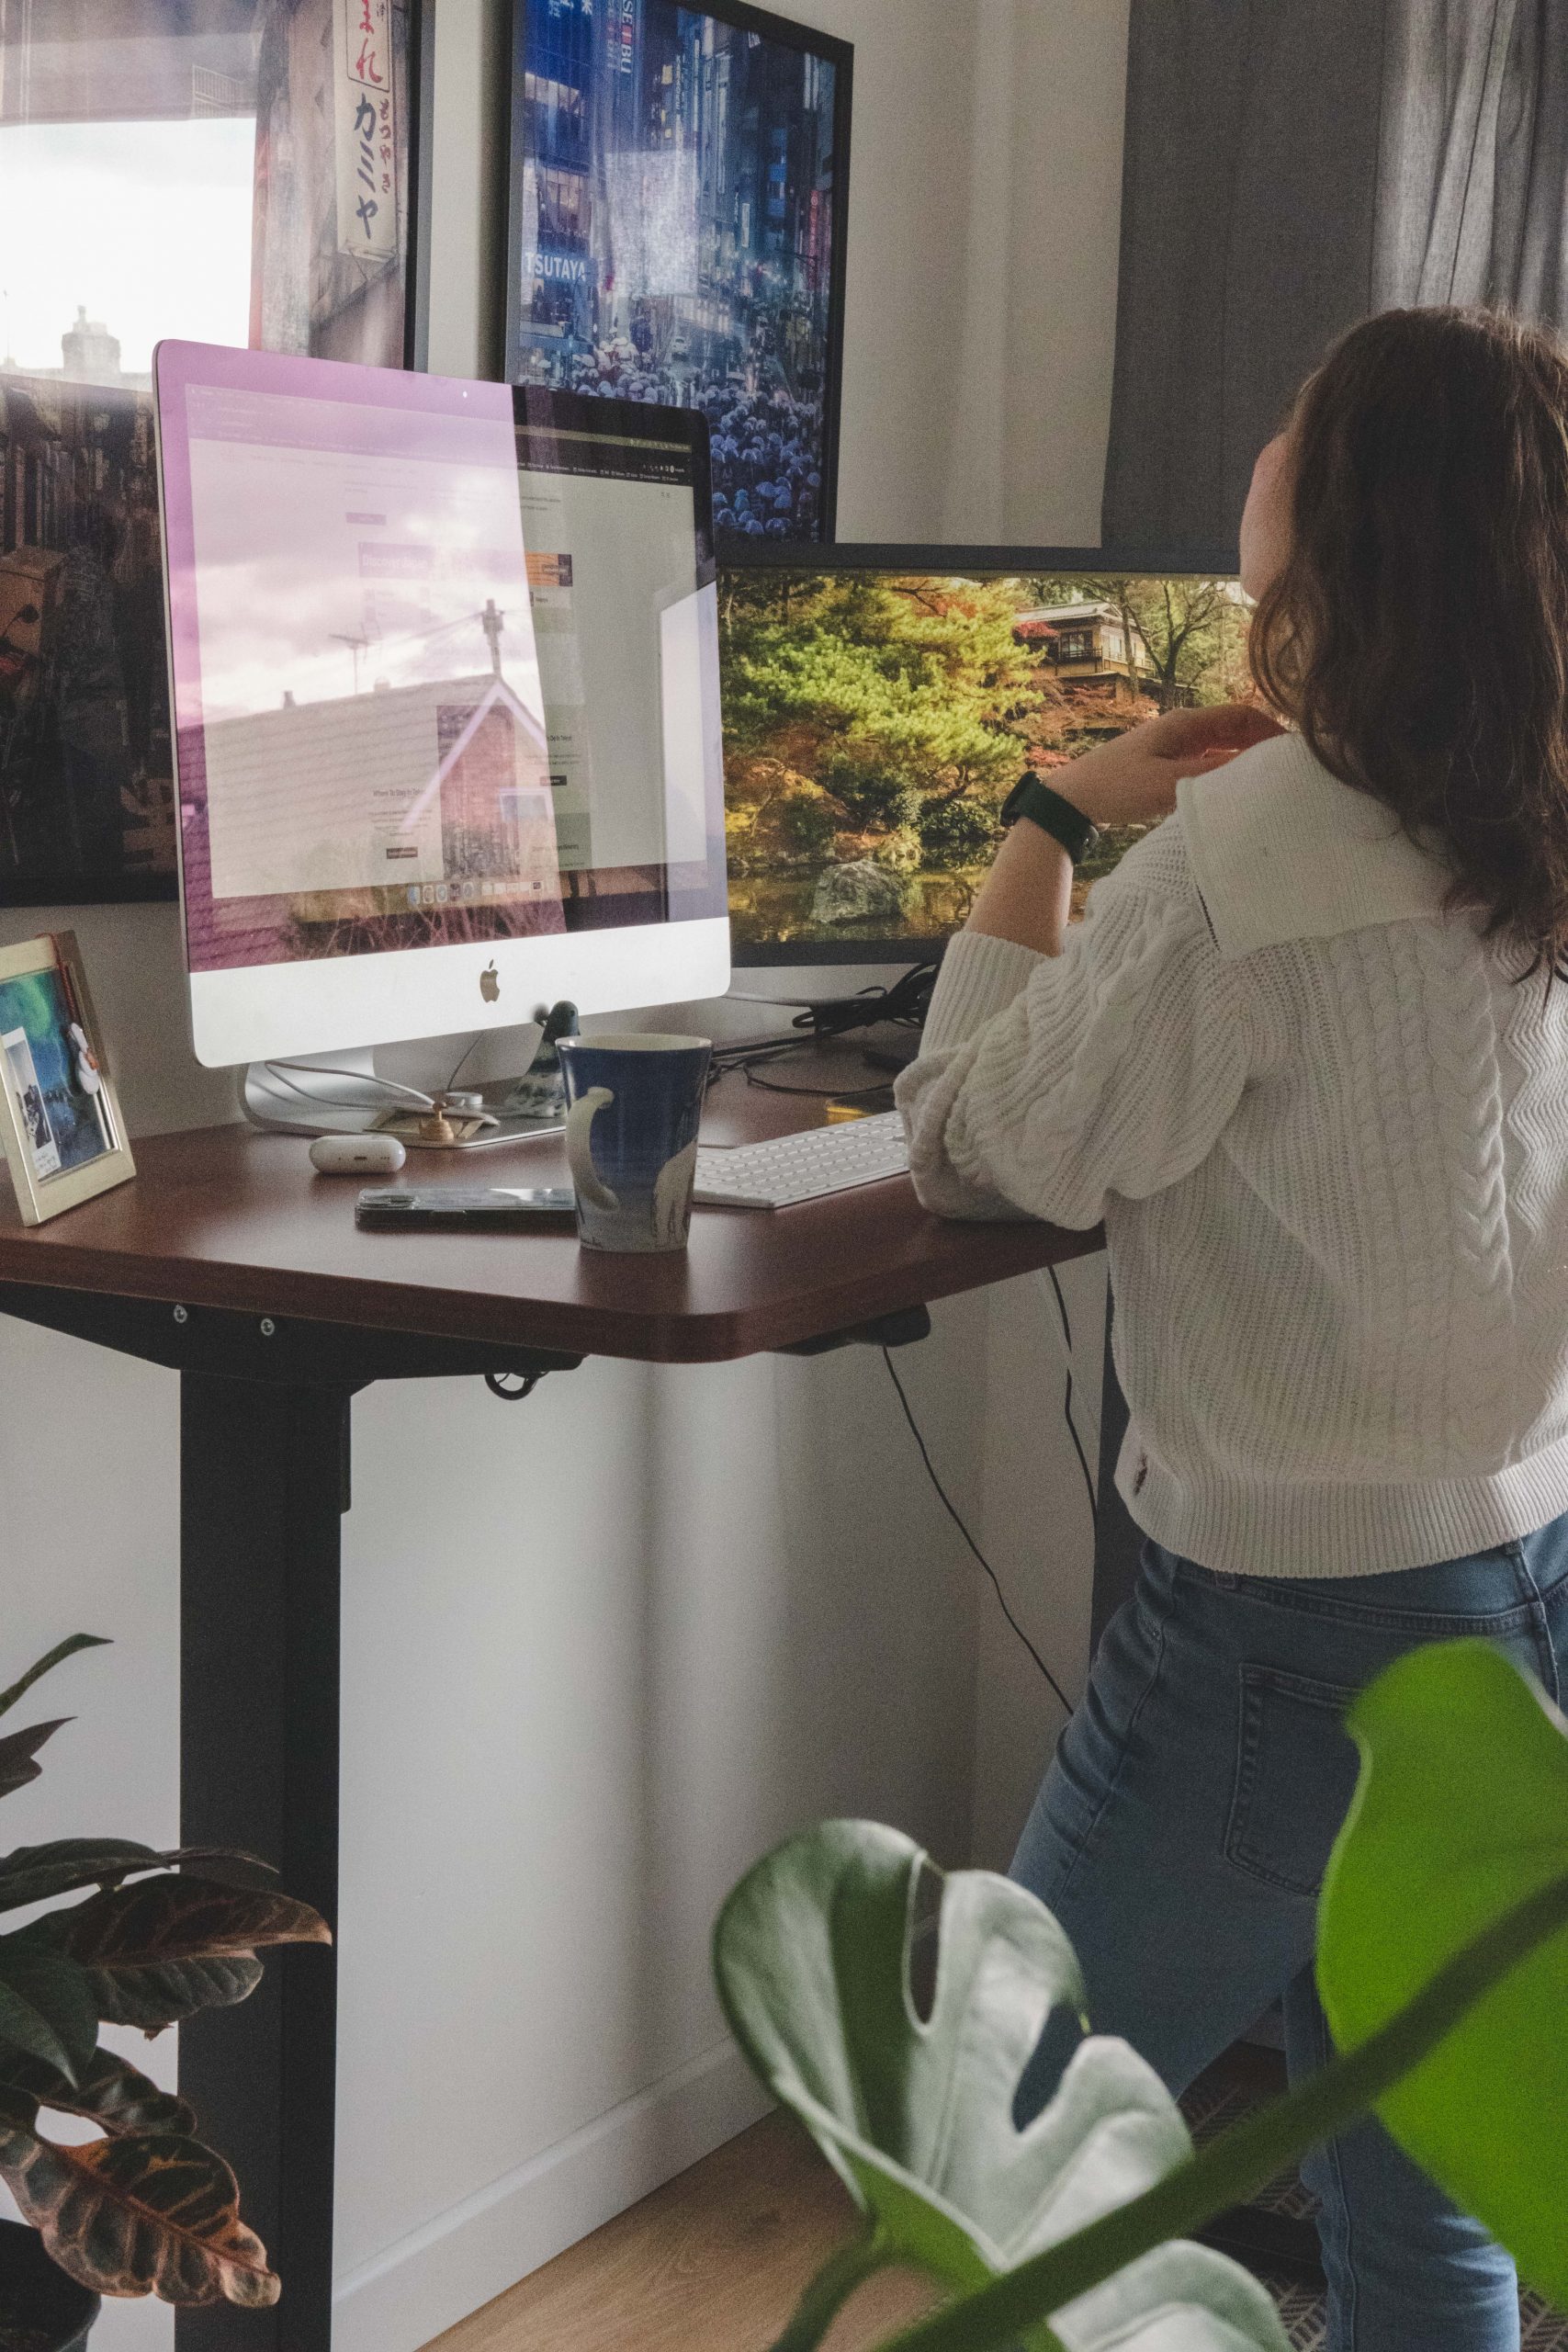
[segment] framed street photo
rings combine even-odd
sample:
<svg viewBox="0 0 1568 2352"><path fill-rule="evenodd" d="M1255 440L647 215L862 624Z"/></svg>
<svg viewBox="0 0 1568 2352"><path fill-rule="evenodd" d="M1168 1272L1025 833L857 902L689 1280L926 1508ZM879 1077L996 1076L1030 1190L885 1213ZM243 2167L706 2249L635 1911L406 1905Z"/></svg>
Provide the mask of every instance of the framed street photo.
<svg viewBox="0 0 1568 2352"><path fill-rule="evenodd" d="M150 370L154 343L170 336L396 366L423 365L422 275L417 264L420 0L29 0L0 9L0 219L8 223L0 319L0 904L36 905L174 897L176 854Z"/></svg>
<svg viewBox="0 0 1568 2352"><path fill-rule="evenodd" d="M37 1225L130 1179L135 1172L73 934L42 937L0 952L0 1138L25 1224Z"/></svg>
<svg viewBox="0 0 1568 2352"><path fill-rule="evenodd" d="M720 542L830 540L835 519L852 67L852 46L736 0L514 0L510 218L507 253L506 371L510 380L700 410L710 424L716 521Z"/></svg>

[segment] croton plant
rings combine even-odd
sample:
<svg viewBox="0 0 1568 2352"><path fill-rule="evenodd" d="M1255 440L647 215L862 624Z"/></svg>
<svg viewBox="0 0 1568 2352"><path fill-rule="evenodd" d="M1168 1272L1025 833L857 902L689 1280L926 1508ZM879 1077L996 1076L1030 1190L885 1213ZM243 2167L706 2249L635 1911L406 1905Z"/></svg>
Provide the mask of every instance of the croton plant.
<svg viewBox="0 0 1568 2352"><path fill-rule="evenodd" d="M74 1838L17 1849L0 1858L0 1919L26 1914L24 1923L0 1934L0 2175L56 2264L84 2286L109 2297L156 2295L175 2304L271 2305L281 2290L260 2240L240 2217L238 2185L229 2165L197 2137L194 2111L97 2040L100 2023L138 2029L150 2038L198 2012L243 2000L260 1981L265 1947L331 1940L319 1914L257 1881L266 1866L235 1850L214 1849L155 1849L120 1838ZM39 1777L39 1751L67 1718L0 1734L0 1798ZM0 1695L3 1718L43 1675L97 1638L77 1634L59 1645ZM73 2143L50 2136L41 2119L49 2113L86 2119L102 2135Z"/></svg>

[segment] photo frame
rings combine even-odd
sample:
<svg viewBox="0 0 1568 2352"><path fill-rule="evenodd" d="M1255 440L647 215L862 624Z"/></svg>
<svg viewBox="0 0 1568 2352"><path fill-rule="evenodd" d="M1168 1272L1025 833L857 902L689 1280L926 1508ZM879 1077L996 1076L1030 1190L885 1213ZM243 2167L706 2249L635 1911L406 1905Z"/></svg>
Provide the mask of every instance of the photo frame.
<svg viewBox="0 0 1568 2352"><path fill-rule="evenodd" d="M0 213L20 225L7 250L5 361L0 369L0 905L38 906L170 899L177 895L177 851L150 368L152 344L169 336L415 368L425 366L428 195L422 147L431 65L427 0L118 0L113 12L79 6L0 12ZM183 256L178 274L159 264L169 249Z"/></svg>
<svg viewBox="0 0 1568 2352"><path fill-rule="evenodd" d="M720 545L833 539L837 502L853 58L853 45L735 0L514 0L504 369L508 380L701 409L712 434L716 529Z"/></svg>
<svg viewBox="0 0 1568 2352"><path fill-rule="evenodd" d="M136 1172L73 933L39 937L0 952L0 1139L24 1224L34 1227L130 1179Z"/></svg>

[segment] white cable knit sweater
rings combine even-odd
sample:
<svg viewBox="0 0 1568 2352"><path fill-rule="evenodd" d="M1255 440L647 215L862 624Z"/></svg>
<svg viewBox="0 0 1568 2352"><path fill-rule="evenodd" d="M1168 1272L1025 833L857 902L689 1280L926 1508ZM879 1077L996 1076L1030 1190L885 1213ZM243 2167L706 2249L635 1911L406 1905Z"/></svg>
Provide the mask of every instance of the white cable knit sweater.
<svg viewBox="0 0 1568 2352"><path fill-rule="evenodd" d="M1512 980L1523 958L1482 940L1473 919L1442 912L1446 873L1399 834L1386 810L1327 775L1297 738L1275 739L1179 791L1179 813L1147 835L1095 889L1060 958L967 933L949 948L919 1058L898 1083L918 1192L930 1208L967 1217L1026 1213L1080 1228L1104 1218L1116 1304L1115 1360L1133 1414L1117 1484L1139 1526L1163 1544L1221 1572L1309 1577L1373 1573L1455 1557L1530 1532L1568 1509L1568 988Z"/></svg>

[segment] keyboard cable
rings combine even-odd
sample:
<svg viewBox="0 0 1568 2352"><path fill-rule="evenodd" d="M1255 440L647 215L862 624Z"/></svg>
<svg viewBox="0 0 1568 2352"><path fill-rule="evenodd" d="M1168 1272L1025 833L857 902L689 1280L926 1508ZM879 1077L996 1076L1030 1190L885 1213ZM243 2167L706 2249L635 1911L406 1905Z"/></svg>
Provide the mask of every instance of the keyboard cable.
<svg viewBox="0 0 1568 2352"><path fill-rule="evenodd" d="M1053 1289L1062 1329L1066 1373L1064 1416L1082 1472L1093 1526L1098 1534L1098 1503L1094 1482L1077 1430L1073 1411L1074 1390L1073 1349L1071 1328L1064 1295L1055 1267L1047 1266L1044 1270Z"/></svg>

